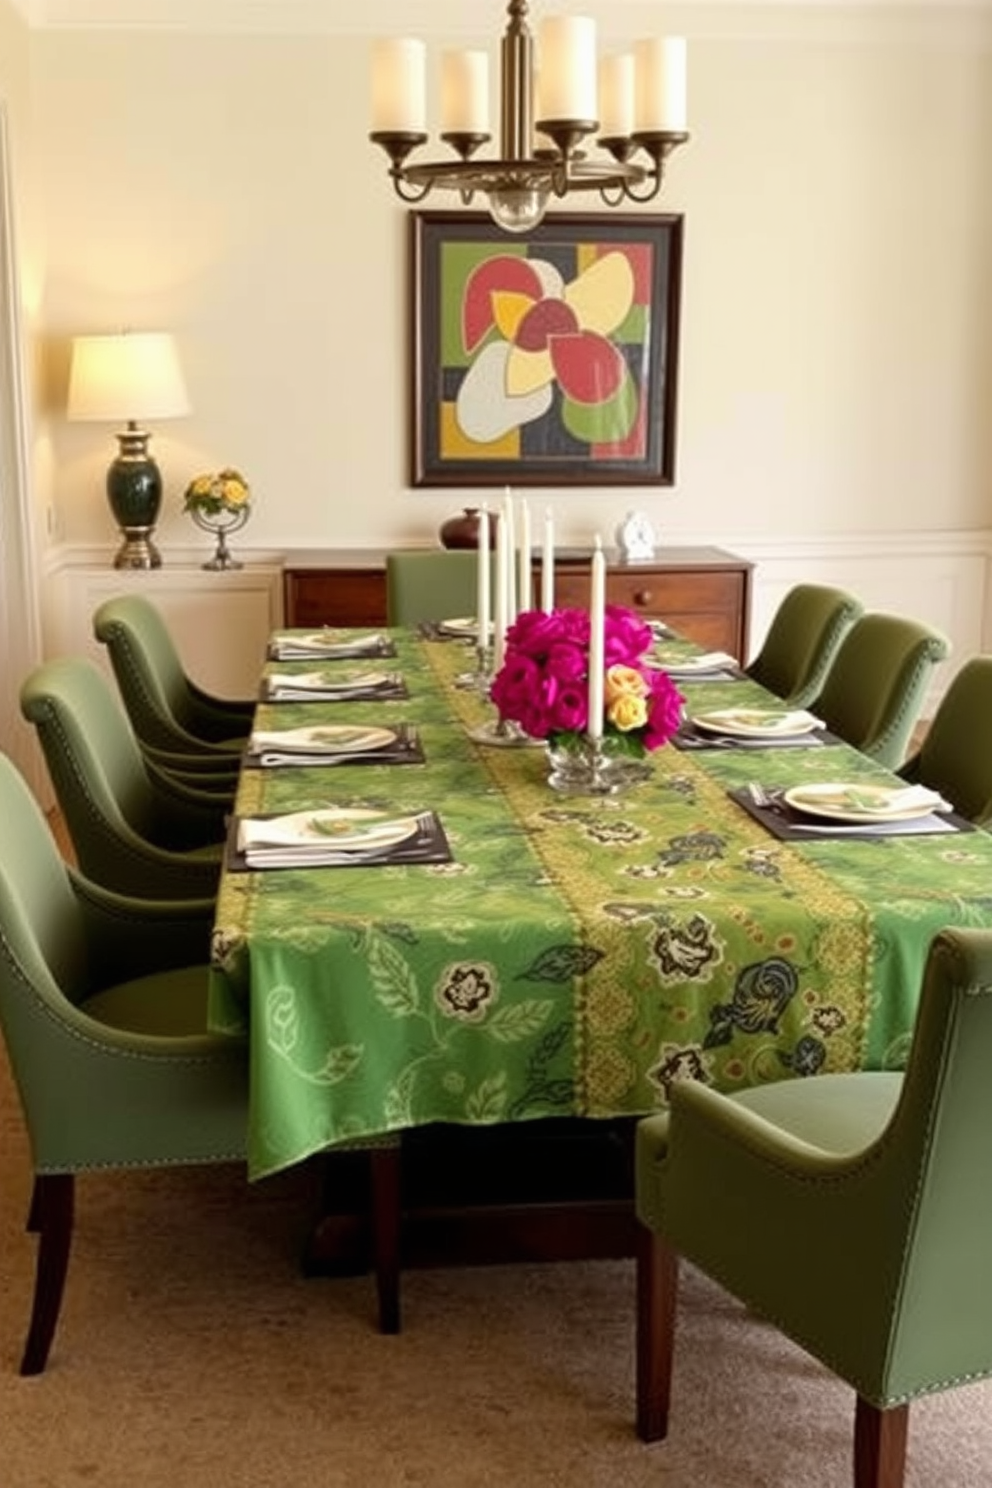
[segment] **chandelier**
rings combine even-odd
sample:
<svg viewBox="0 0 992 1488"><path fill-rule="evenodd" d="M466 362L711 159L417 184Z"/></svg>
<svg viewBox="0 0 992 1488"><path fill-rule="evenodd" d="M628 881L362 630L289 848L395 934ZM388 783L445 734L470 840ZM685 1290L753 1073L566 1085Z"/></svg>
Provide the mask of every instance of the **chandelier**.
<svg viewBox="0 0 992 1488"><path fill-rule="evenodd" d="M666 157L689 138L686 128L686 43L682 37L649 38L635 43L633 52L597 60L595 22L585 17L548 17L540 23L536 47L526 22L528 0L509 0L507 27L501 43L500 158L473 157L490 139L487 52L447 50L442 57L440 110L442 139L459 157L436 161L407 161L412 151L426 142L425 44L419 40L395 38L376 41L373 54L371 140L385 149L396 194L407 203L421 202L434 188L456 191L468 206L477 193L485 197L494 223L507 232L526 233L540 222L550 201L580 191L597 191L608 206L650 201L660 192ZM592 134L603 153L590 158L579 146Z"/></svg>

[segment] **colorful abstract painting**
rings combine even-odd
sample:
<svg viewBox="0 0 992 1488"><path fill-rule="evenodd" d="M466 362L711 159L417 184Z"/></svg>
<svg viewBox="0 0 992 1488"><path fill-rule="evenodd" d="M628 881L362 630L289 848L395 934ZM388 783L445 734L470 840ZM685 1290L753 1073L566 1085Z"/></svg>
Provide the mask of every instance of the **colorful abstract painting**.
<svg viewBox="0 0 992 1488"><path fill-rule="evenodd" d="M481 214L413 213L412 227L413 367L413 485L562 484L672 484L674 477L675 415L683 218L676 215L551 216L525 237L508 236Z"/></svg>

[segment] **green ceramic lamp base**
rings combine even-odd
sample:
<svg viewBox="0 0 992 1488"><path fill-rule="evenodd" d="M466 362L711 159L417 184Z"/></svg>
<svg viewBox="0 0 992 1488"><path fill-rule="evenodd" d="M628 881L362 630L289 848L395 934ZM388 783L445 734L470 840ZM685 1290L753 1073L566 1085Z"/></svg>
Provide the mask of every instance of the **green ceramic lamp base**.
<svg viewBox="0 0 992 1488"><path fill-rule="evenodd" d="M162 498L162 482L159 468L147 451L148 433L129 424L128 429L117 434L120 452L108 469L106 481L107 496L111 511L124 537L124 542L114 558L114 567L120 569L144 569L161 567L161 557L151 538L160 510Z"/></svg>

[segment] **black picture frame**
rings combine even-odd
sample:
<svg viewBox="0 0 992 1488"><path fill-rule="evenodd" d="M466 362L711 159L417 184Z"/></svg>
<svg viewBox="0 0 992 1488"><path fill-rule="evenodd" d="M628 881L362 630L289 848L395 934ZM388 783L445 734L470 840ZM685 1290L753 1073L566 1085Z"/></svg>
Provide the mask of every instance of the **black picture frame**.
<svg viewBox="0 0 992 1488"><path fill-rule="evenodd" d="M677 389L684 222L682 214L553 214L526 235L505 234L485 213L414 212L410 216L411 383L411 480L413 487L462 486L672 485L675 478Z"/></svg>

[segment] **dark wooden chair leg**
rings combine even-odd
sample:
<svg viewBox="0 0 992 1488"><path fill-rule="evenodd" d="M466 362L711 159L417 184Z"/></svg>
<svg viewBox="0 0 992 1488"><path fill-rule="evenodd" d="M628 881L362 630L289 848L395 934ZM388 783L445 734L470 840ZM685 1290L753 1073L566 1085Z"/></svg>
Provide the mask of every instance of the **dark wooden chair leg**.
<svg viewBox="0 0 992 1488"><path fill-rule="evenodd" d="M401 1217L400 1145L371 1149L371 1177L372 1239L373 1261L378 1296L380 1332L394 1335L400 1331L400 1241Z"/></svg>
<svg viewBox="0 0 992 1488"><path fill-rule="evenodd" d="M38 1178L35 1177L32 1188L28 1214L25 1228L28 1233L37 1233L41 1228L40 1211L40 1203L38 1195Z"/></svg>
<svg viewBox="0 0 992 1488"><path fill-rule="evenodd" d="M678 1278L678 1254L664 1239L646 1227L639 1226L636 1263L637 1289L637 1351L636 1360L637 1388L636 1424L638 1436L645 1441L661 1440L667 1435L671 1385Z"/></svg>
<svg viewBox="0 0 992 1488"><path fill-rule="evenodd" d="M909 1404L881 1410L858 1395L856 1408L854 1440L854 1488L903 1488L908 1434Z"/></svg>
<svg viewBox="0 0 992 1488"><path fill-rule="evenodd" d="M72 1174L37 1175L31 1205L31 1218L39 1234L35 1288L30 1325L20 1368L21 1375L35 1375L44 1371L60 1311L72 1237L74 1206L74 1178Z"/></svg>

